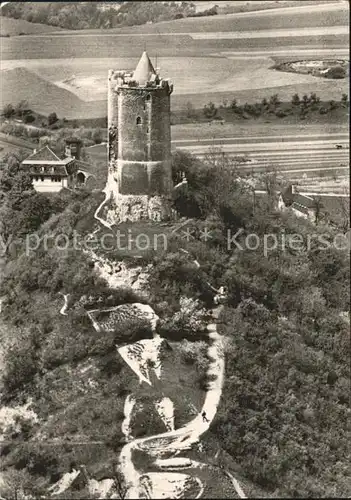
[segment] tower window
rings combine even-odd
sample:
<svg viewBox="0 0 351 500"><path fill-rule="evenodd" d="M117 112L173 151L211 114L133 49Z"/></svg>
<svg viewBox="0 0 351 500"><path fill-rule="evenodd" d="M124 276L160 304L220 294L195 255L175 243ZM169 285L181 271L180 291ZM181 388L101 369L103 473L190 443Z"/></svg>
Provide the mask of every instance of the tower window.
<svg viewBox="0 0 351 500"><path fill-rule="evenodd" d="M136 120L136 124L139 125L141 125L141 121L142 123L141 118L139 115Z"/></svg>
<svg viewBox="0 0 351 500"><path fill-rule="evenodd" d="M146 96L146 100L149 101L151 97L149 94Z"/></svg>

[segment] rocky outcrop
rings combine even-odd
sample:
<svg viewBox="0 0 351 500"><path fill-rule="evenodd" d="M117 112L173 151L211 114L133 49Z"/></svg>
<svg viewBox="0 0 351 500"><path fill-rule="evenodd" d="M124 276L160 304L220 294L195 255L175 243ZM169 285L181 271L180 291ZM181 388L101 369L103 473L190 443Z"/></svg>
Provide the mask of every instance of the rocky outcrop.
<svg viewBox="0 0 351 500"><path fill-rule="evenodd" d="M105 279L111 288L130 288L143 295L147 295L148 289L148 278L152 265L142 266L128 266L124 261L114 262L99 256L95 253L91 251L90 256L94 262L95 269L99 273L101 277Z"/></svg>
<svg viewBox="0 0 351 500"><path fill-rule="evenodd" d="M118 194L113 198L114 208L109 211L109 215L114 212L114 217L116 222L135 222L141 220L161 221L169 219L171 216L171 207L170 203L166 198L159 196L137 195L127 195Z"/></svg>
<svg viewBox="0 0 351 500"><path fill-rule="evenodd" d="M21 428L21 422L26 422L34 424L39 422L38 415L30 408L33 400L29 399L26 404L14 406L13 407L7 406L3 406L0 410L0 440L4 440L9 432L14 433L19 432Z"/></svg>
<svg viewBox="0 0 351 500"><path fill-rule="evenodd" d="M139 303L132 303L130 304L124 304L110 308L88 311L88 314L96 330L100 332L118 332L119 340L137 341L143 338L152 338L158 321L158 317L154 312L150 306ZM149 325L149 330L145 325ZM137 327L133 328L133 324Z"/></svg>

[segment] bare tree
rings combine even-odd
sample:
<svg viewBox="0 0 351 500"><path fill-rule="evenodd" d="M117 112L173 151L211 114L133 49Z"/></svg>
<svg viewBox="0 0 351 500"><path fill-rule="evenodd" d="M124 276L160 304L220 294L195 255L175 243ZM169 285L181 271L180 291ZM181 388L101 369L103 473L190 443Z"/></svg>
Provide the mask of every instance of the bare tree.
<svg viewBox="0 0 351 500"><path fill-rule="evenodd" d="M208 194L206 203L208 204L208 211L216 212L219 216L220 207L224 204L229 202L234 199L236 190L238 189L238 163L236 159L227 155L219 148L213 148L206 154L205 163L209 166L212 173L211 177L211 181L207 189Z"/></svg>
<svg viewBox="0 0 351 500"><path fill-rule="evenodd" d="M123 474L119 471L117 467L115 468L113 489L115 490L117 494L119 499L124 500L126 497L128 490Z"/></svg>
<svg viewBox="0 0 351 500"><path fill-rule="evenodd" d="M21 100L15 107L15 114L21 118L22 120L24 111L28 108L28 102L25 100Z"/></svg>
<svg viewBox="0 0 351 500"><path fill-rule="evenodd" d="M43 484L36 484L36 482L33 478L25 469L21 470L17 470L13 468L8 469L2 473L2 482L0 485L0 497L9 500L20 500L28 498L38 498L44 493Z"/></svg>
<svg viewBox="0 0 351 500"><path fill-rule="evenodd" d="M186 104L186 116L190 119L195 117L196 115L193 105L190 100Z"/></svg>
<svg viewBox="0 0 351 500"><path fill-rule="evenodd" d="M321 220L323 216L323 210L324 206L323 205L322 198L319 196L314 196L313 199L313 207L315 220L314 221L317 226Z"/></svg>
<svg viewBox="0 0 351 500"><path fill-rule="evenodd" d="M347 196L338 197L338 204L339 214L340 226L345 234L350 228L350 204L349 189L345 187L343 194Z"/></svg>
<svg viewBox="0 0 351 500"><path fill-rule="evenodd" d="M267 199L268 203L271 208L275 208L277 204L278 198L278 194L282 187L281 177L279 171L275 168L269 167L267 166L264 172L258 176L263 188L267 194Z"/></svg>

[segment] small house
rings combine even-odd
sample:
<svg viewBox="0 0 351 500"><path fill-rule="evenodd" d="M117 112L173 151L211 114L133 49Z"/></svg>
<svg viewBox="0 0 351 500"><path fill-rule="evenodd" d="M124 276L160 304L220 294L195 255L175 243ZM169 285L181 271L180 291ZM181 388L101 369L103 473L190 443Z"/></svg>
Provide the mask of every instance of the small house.
<svg viewBox="0 0 351 500"><path fill-rule="evenodd" d="M80 160L81 146L81 142L79 139L71 138L66 140L65 158L61 159L47 145L38 150L34 150L32 154L21 163L22 168L31 175L34 188L39 192L54 193L58 192L65 188L71 189L82 186L91 175L86 168L88 165Z"/></svg>

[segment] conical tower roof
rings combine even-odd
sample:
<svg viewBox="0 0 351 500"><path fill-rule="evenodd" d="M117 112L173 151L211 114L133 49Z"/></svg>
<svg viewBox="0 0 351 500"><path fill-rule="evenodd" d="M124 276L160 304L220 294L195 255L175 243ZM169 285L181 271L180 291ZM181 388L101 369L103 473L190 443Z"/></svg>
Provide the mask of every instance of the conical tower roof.
<svg viewBox="0 0 351 500"><path fill-rule="evenodd" d="M133 74L133 79L141 86L145 85L150 79L152 75L157 75L154 68L146 51L144 51Z"/></svg>

